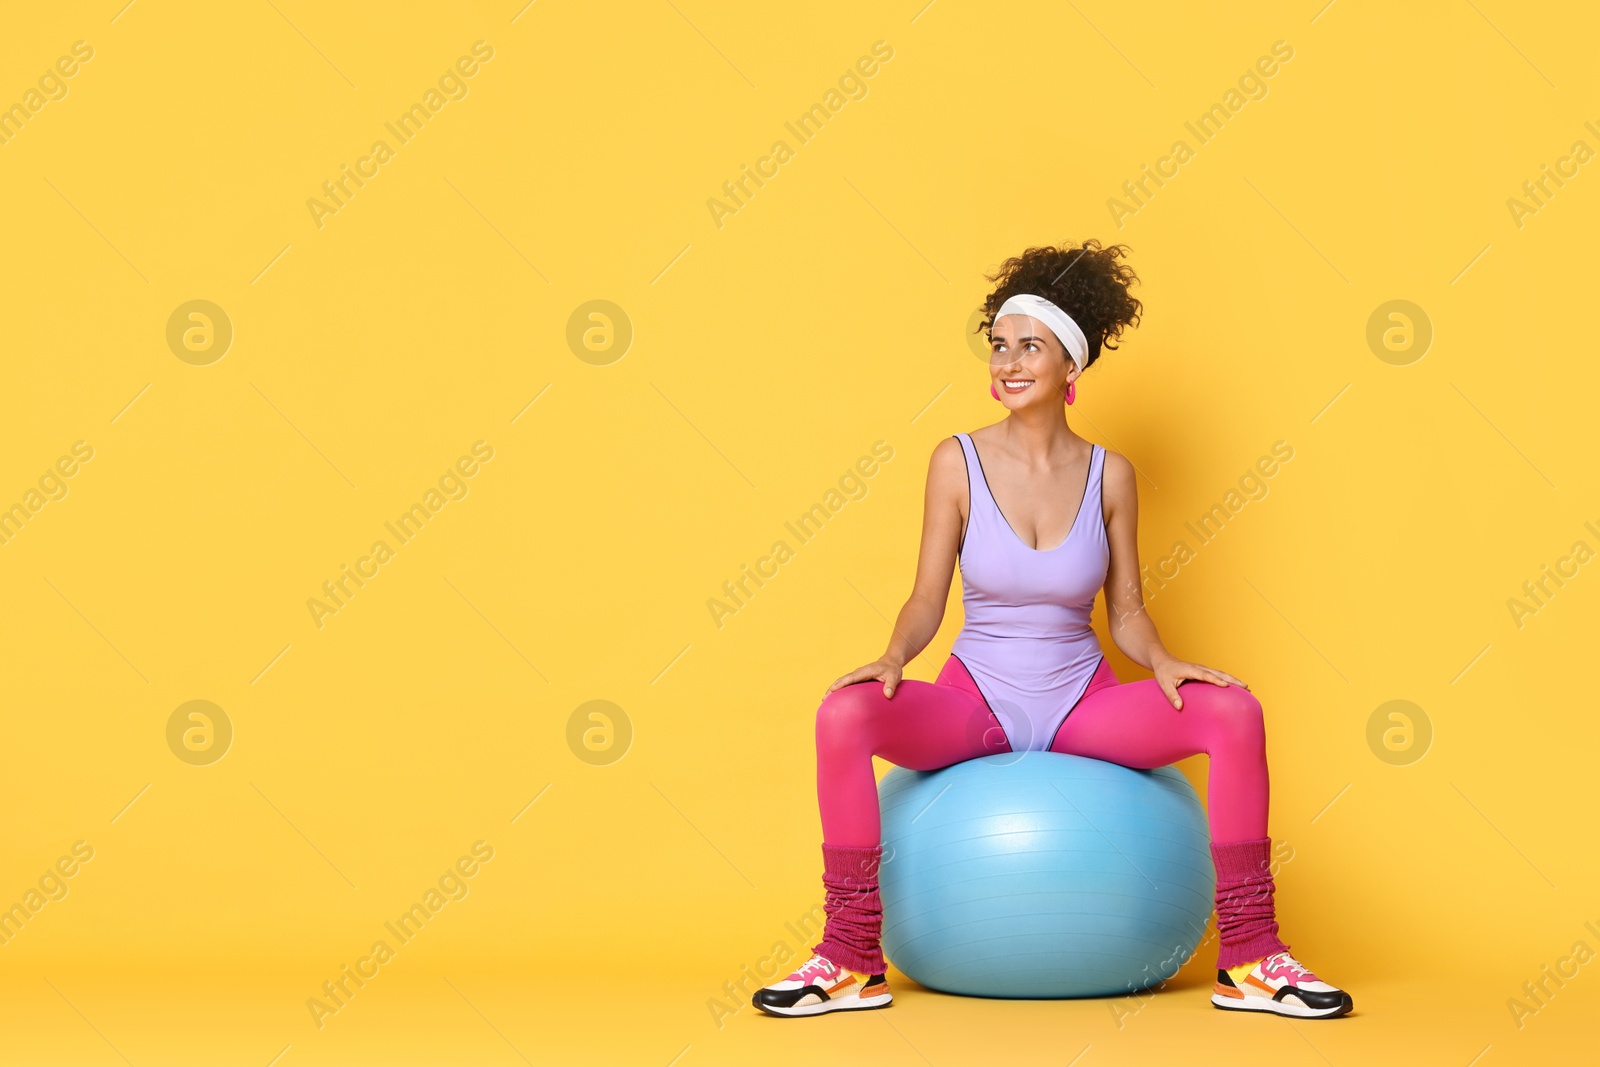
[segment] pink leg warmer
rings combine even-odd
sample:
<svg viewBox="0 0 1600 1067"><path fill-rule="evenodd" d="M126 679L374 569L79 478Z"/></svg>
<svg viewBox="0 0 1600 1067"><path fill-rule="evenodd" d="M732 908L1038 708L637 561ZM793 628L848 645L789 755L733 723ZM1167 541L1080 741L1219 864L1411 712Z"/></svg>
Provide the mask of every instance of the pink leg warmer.
<svg viewBox="0 0 1600 1067"><path fill-rule="evenodd" d="M1224 969L1253 961L1288 948L1278 937L1278 926L1275 920L1274 883L1270 870L1270 838L1210 845L1217 875L1215 896L1220 944L1217 967Z"/></svg>
<svg viewBox="0 0 1600 1067"><path fill-rule="evenodd" d="M812 948L836 964L854 971L871 975L884 973L887 967L880 946L882 908L877 879L882 846L859 847L823 845L826 920L823 940Z"/></svg>

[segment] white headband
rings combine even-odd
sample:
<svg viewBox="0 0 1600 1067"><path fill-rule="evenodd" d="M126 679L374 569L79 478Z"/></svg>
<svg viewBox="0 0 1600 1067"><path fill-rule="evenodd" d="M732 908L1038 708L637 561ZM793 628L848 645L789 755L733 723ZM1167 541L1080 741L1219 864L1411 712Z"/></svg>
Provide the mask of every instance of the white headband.
<svg viewBox="0 0 1600 1067"><path fill-rule="evenodd" d="M996 323L1000 317L1010 314L1028 315L1039 320L1049 327L1078 365L1081 372L1087 368L1089 357L1087 341L1084 334L1074 321L1057 305L1045 298L1030 294L1018 294L1010 297L1004 302L994 316Z"/></svg>

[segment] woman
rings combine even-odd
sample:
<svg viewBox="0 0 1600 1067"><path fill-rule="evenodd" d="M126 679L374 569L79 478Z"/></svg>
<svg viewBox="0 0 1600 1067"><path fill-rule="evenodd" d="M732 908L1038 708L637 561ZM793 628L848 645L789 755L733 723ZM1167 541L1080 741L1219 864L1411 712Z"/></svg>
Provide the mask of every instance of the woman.
<svg viewBox="0 0 1600 1067"><path fill-rule="evenodd" d="M1141 303L1127 292L1136 275L1118 260L1127 248L1091 240L1076 248L1034 247L1002 264L983 307L990 338L990 392L1009 412L996 424L940 441L930 462L916 584L882 657L833 681L817 713L816 732L826 914L823 938L800 969L755 993L756 1006L774 1015L797 1016L883 1007L891 1002L880 944L882 909L877 886L882 844L872 756L920 771L1007 751L1051 750L1149 769L1203 752L1211 758L1208 804L1220 945L1212 1003L1219 1008L1328 1019L1351 1011L1352 997L1302 967L1277 935L1267 825L1269 795L1262 706L1245 683L1225 672L1180 659L1167 651L1143 605L1136 538L1137 490L1131 463L1076 434L1064 417L1080 376L1141 315ZM902 668L937 635L956 562L963 578L965 621L937 681L902 680ZM1153 671L1153 679L1119 683L1089 624L1095 593L1104 587L1110 635L1127 658Z"/></svg>

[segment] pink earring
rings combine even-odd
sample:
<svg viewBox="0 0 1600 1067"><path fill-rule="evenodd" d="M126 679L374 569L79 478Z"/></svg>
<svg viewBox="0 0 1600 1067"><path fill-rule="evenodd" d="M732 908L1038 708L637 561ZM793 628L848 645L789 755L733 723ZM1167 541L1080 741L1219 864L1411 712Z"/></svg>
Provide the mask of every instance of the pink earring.
<svg viewBox="0 0 1600 1067"><path fill-rule="evenodd" d="M1076 392L1074 382L1070 382L1063 388L1063 395L1066 404L1070 405L1074 403Z"/></svg>
<svg viewBox="0 0 1600 1067"><path fill-rule="evenodd" d="M1001 399L993 383L991 383L990 390L991 395L996 401L1000 401Z"/></svg>

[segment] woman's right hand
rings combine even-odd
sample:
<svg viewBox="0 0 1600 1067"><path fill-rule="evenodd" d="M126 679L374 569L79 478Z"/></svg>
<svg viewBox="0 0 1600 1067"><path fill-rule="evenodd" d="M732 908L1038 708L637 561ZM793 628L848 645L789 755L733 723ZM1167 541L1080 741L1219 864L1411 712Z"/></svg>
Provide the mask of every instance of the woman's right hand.
<svg viewBox="0 0 1600 1067"><path fill-rule="evenodd" d="M838 689L848 685L877 679L883 681L885 698L892 698L902 678L902 666L888 659L880 659L872 663L858 668L834 681L825 693L825 697Z"/></svg>

